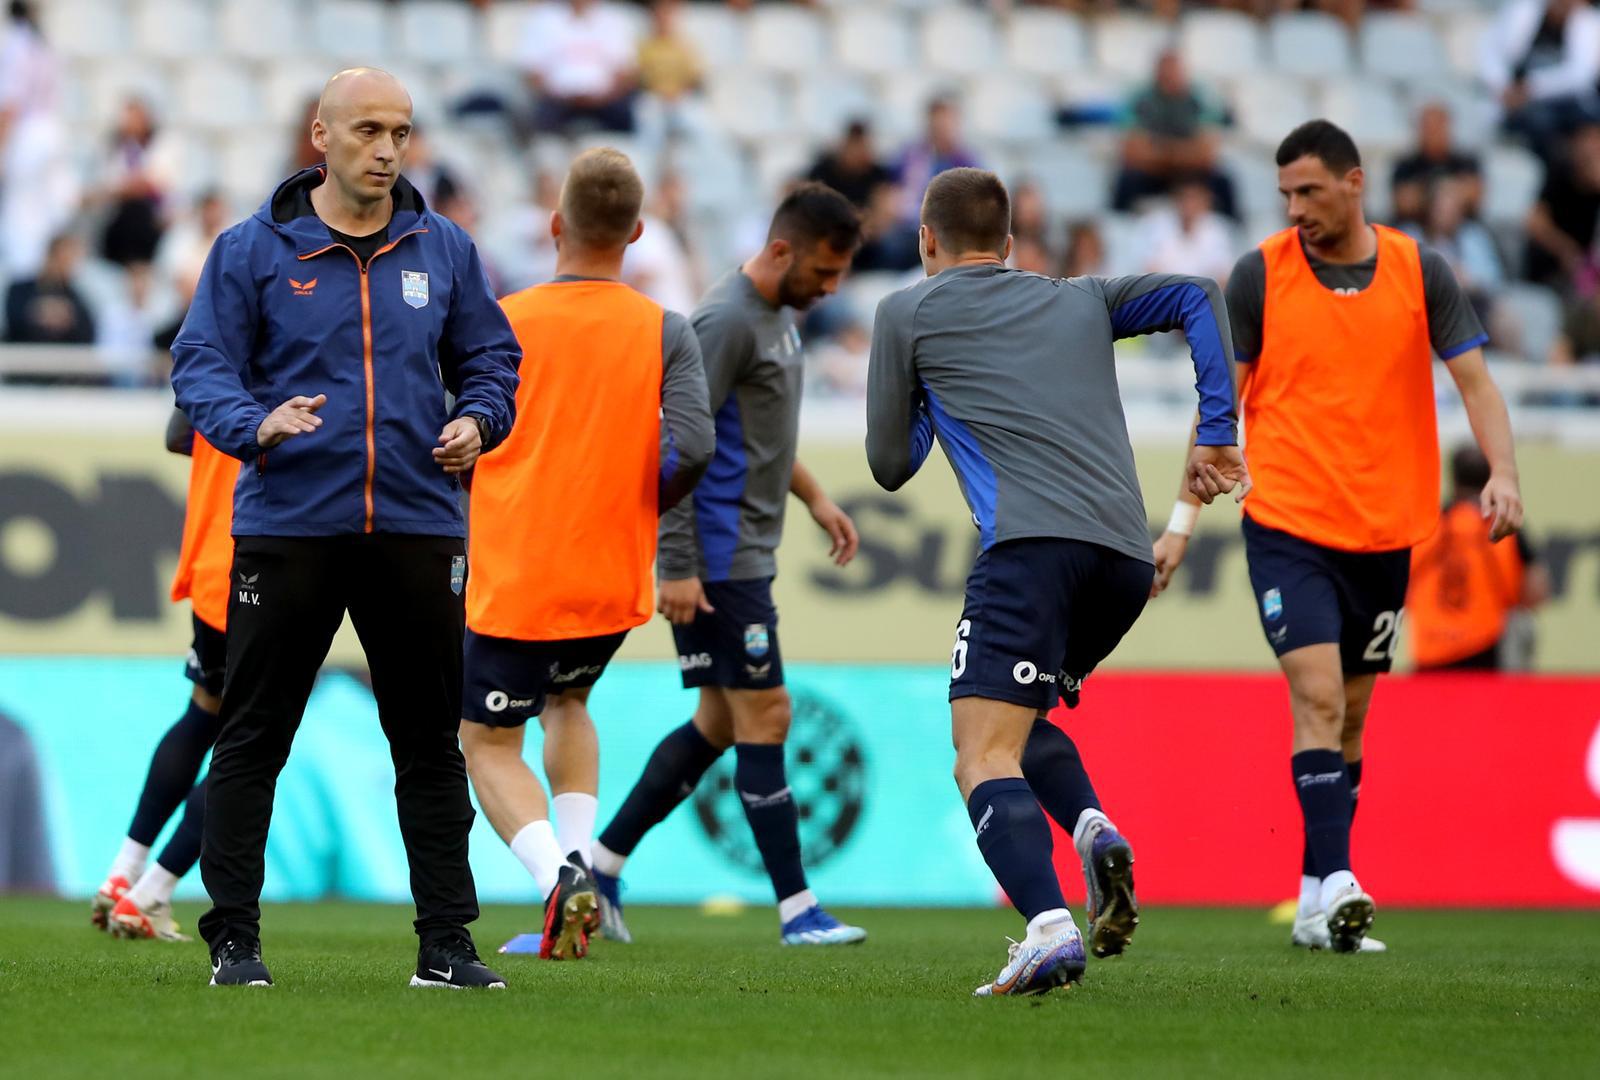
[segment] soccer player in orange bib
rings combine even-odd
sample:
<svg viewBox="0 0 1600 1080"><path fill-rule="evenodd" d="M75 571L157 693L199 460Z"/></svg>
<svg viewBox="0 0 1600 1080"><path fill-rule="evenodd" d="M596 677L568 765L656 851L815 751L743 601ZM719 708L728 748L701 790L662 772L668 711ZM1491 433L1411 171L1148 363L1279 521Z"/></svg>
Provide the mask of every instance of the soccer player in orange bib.
<svg viewBox="0 0 1600 1080"><path fill-rule="evenodd" d="M1411 549L1432 533L1438 516L1440 468L1432 362L1435 352L1447 363L1491 472L1478 503L1496 541L1519 530L1522 508L1508 414L1481 353L1487 337L1443 258L1395 230L1367 224L1361 207L1365 178L1355 144L1343 130L1317 119L1290 132L1277 151L1280 184L1292 225L1239 259L1226 289L1238 365L1246 457L1254 485L1243 498L1246 558L1264 632L1288 680L1293 718L1292 773L1304 819L1305 849L1293 944L1343 952L1382 951L1367 935L1375 907L1351 870L1350 829L1363 766L1362 737L1377 674L1390 670L1406 596ZM1156 548L1156 593L1165 587L1183 555L1198 509L1186 487ZM1205 503L1227 488L1207 481Z"/></svg>
<svg viewBox="0 0 1600 1080"><path fill-rule="evenodd" d="M192 605L193 641L186 663L186 676L195 684L187 711L165 734L155 750L128 834L92 904L92 923L122 938L187 941L172 916L171 899L179 880L198 862L205 805L205 781L195 781L202 762L216 740L226 655L225 632L233 548L231 532L234 488L239 468L238 460L218 451L197 434L182 413L175 410L167 431L167 449L192 457L179 564L170 595L175 602L188 599ZM180 822L153 865L146 865L151 848L179 805L185 806Z"/></svg>
<svg viewBox="0 0 1600 1080"><path fill-rule="evenodd" d="M598 898L586 866L597 808L598 742L586 703L592 689L631 628L649 621L655 609L652 575L660 513L691 491L713 456L714 434L699 343L687 319L619 283L624 252L641 234L642 182L625 154L598 148L575 159L550 226L558 247L555 279L501 301L523 350L515 425L498 453L479 462L471 489L462 748L477 797L495 829L533 878L546 905L541 933L519 935L500 950L558 959L581 958L599 921ZM522 757L524 725L533 716L544 726L544 768L553 793L554 827L544 791Z"/></svg>

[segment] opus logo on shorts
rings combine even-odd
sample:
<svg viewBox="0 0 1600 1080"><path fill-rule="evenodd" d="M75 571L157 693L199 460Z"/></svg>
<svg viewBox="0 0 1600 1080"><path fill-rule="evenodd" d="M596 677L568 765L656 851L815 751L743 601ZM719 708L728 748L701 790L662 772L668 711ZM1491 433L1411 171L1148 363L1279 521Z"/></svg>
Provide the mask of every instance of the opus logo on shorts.
<svg viewBox="0 0 1600 1080"><path fill-rule="evenodd" d="M494 713L504 712L507 708L529 708L533 703L533 699L513 699L505 692L501 690L495 690L489 692L485 697L484 703L487 710Z"/></svg>
<svg viewBox="0 0 1600 1080"><path fill-rule="evenodd" d="M1030 685L1036 682L1053 683L1057 682L1057 677L1054 673L1040 672L1036 664L1025 660L1019 662L1014 666L1012 674L1015 681L1023 685Z"/></svg>

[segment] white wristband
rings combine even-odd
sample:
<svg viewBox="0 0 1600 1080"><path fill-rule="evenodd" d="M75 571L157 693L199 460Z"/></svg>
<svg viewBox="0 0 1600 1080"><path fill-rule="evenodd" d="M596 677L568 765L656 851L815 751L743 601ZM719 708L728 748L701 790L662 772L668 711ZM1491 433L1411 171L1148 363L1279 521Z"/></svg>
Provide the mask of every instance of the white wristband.
<svg viewBox="0 0 1600 1080"><path fill-rule="evenodd" d="M1176 501L1165 531L1188 537L1192 534L1199 515L1200 507L1180 499Z"/></svg>

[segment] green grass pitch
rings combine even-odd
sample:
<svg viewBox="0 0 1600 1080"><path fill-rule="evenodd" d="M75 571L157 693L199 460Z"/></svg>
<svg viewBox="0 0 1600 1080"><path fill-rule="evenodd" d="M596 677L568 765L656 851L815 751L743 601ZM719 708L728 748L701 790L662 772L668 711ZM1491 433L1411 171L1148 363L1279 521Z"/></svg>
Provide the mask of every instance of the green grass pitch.
<svg viewBox="0 0 1600 1080"><path fill-rule="evenodd" d="M597 943L586 961L558 963L491 955L500 941L533 922L531 909L489 908L474 929L480 947L511 985L507 992L461 993L407 988L415 956L406 908L332 903L269 907L264 952L278 985L269 990L214 990L203 946L119 942L88 928L83 902L0 899L0 1075L27 1080L61 1077L395 1078L714 1077L1033 1076L1600 1076L1600 915L1580 913L1380 912L1377 928L1392 948L1386 956L1337 956L1294 951L1261 911L1150 908L1128 956L1091 965L1084 985L1037 999L974 1001L967 994L1004 961L1005 934L1022 929L1014 913L995 910L844 911L872 932L865 946L786 950L777 944L775 917L765 908L723 918L675 908L630 908L636 946ZM191 924L199 908L188 903L178 913Z"/></svg>

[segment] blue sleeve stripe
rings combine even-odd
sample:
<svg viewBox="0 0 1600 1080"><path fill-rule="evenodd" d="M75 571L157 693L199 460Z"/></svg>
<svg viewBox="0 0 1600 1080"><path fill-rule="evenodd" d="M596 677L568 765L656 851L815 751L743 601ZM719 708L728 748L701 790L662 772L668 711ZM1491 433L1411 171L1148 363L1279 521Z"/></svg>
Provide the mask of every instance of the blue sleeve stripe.
<svg viewBox="0 0 1600 1080"><path fill-rule="evenodd" d="M919 401L912 405L912 421L910 429L910 447L909 472L914 475L922 466L931 450L934 435L932 419L928 411Z"/></svg>
<svg viewBox="0 0 1600 1080"><path fill-rule="evenodd" d="M1200 400L1200 421L1197 433L1197 445L1231 445L1237 442L1233 396L1233 382L1227 359L1227 351L1206 291L1195 283L1186 282L1157 289L1119 305L1110 315L1116 337L1164 331L1181 327L1188 342L1196 373L1196 387Z"/></svg>
<svg viewBox="0 0 1600 1080"><path fill-rule="evenodd" d="M741 502L748 472L741 418L735 394L730 394L715 416L715 450L711 461L694 494L694 506L702 554L706 565L707 579L714 581L726 580L730 574L739 539Z"/></svg>
<svg viewBox="0 0 1600 1080"><path fill-rule="evenodd" d="M1481 333L1476 336L1445 351L1440 353L1441 359L1448 361L1476 348L1481 347L1490 341L1488 333Z"/></svg>
<svg viewBox="0 0 1600 1080"><path fill-rule="evenodd" d="M677 474L679 461L679 456L674 435L670 428L663 425L664 432L667 445L661 460L659 474L659 482L663 491Z"/></svg>
<svg viewBox="0 0 1600 1080"><path fill-rule="evenodd" d="M975 435L963 422L951 416L924 382L923 387L928 407L932 430L936 432L953 467L980 534L983 549L987 550L996 540L997 481L993 468L984 456Z"/></svg>

